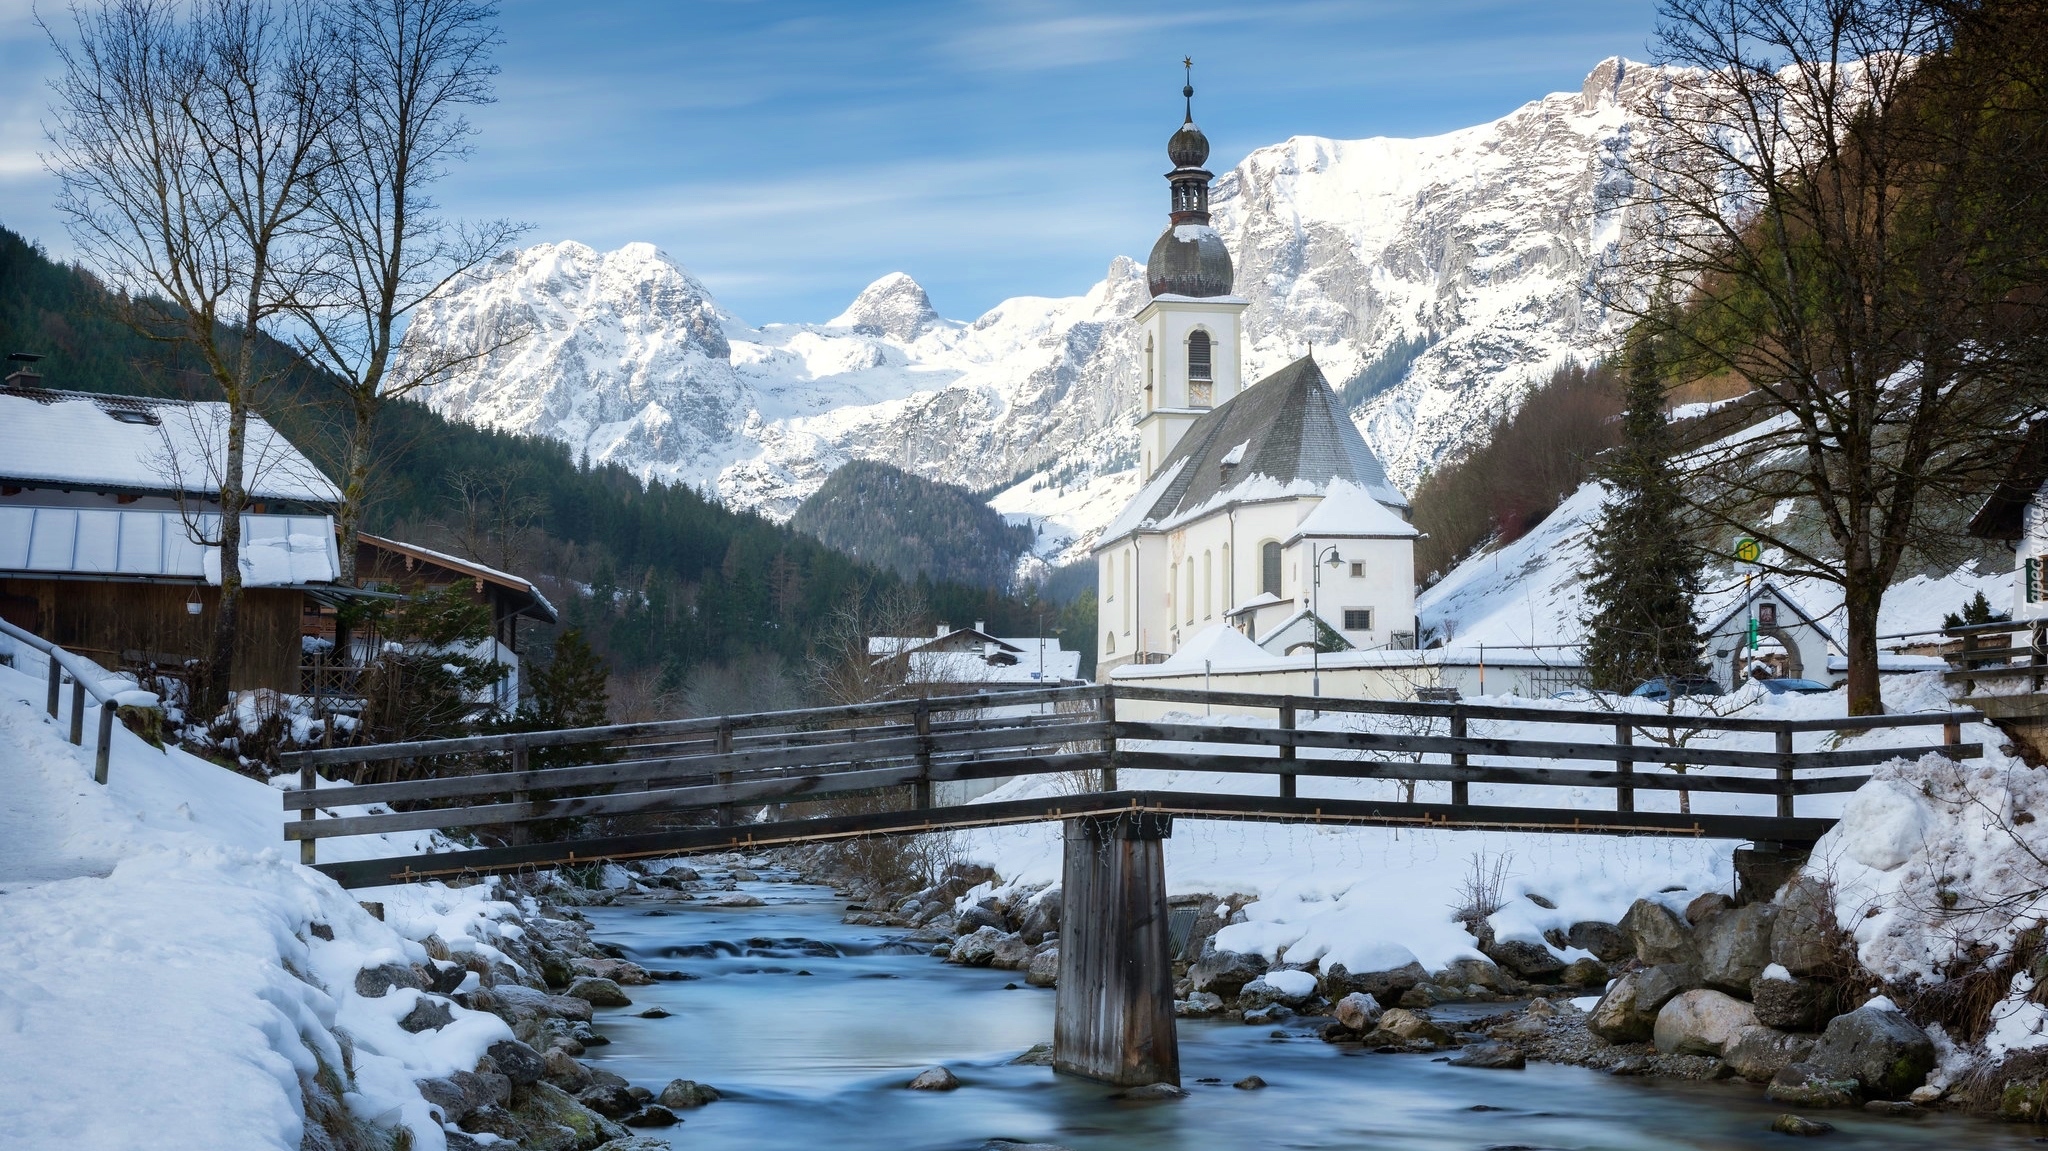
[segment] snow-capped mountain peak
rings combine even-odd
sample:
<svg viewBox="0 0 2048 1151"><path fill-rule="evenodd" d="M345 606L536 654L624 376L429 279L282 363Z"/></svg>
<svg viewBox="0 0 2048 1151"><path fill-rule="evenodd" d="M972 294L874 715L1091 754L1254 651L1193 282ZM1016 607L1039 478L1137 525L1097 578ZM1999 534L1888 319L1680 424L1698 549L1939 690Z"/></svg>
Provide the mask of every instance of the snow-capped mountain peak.
<svg viewBox="0 0 2048 1151"><path fill-rule="evenodd" d="M932 328L944 323L932 305L924 289L906 273L896 272L881 277L866 287L840 315L827 322L827 327L845 327L866 334L886 337L904 343L913 342Z"/></svg>

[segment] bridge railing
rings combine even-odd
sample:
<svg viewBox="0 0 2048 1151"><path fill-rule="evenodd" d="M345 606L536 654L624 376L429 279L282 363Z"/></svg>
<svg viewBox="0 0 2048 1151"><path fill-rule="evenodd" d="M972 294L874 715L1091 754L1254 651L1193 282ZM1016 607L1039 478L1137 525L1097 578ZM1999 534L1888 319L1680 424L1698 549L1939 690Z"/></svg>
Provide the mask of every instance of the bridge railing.
<svg viewBox="0 0 2048 1151"><path fill-rule="evenodd" d="M318 839L434 829L520 828L543 820L693 814L730 833L689 842L760 843L783 817L743 824L736 808L878 793L898 796L897 811L833 821L832 836L1055 817L1073 802L934 808L933 783L1054 774L1069 791L1124 797L1119 771L1192 771L1275 777L1271 800L1145 793L1180 812L1387 822L1469 819L1475 826L1555 826L1591 830L1812 838L1825 823L1796 817L1796 797L1853 791L1869 778L1850 769L1933 752L1959 760L1982 755L1981 744L1962 742L1960 725L1983 718L1967 711L1806 720L1199 692L1109 685L960 696L703 719L309 751L290 755L302 779L281 801L299 816L284 826L309 864ZM1299 777L1448 783L1449 804L1397 803L1299 796ZM1668 818L1670 813L1636 813L1637 791L1772 796L1774 816ZM1613 789L1615 816L1596 818L1569 805L1482 806L1471 801L1471 785ZM1940 727L1941 742L1795 750L1798 733ZM317 767L366 760L407 760L426 765L407 778L340 789L317 789ZM1230 715L1202 721L1175 711L1154 719L1119 718L1118 703L1185 704L1273 712L1271 727ZM1312 713L1348 713L1430 721L1401 730L1360 730L1299 723ZM1502 737L1472 730L1476 720L1585 730L1586 738ZM529 767L535 749L587 749L590 763ZM1772 736L1769 749L1691 742L1706 732ZM321 817L321 807L387 806L387 811ZM1640 773L1639 763L1678 771ZM1018 712L1022 704L1061 710Z"/></svg>

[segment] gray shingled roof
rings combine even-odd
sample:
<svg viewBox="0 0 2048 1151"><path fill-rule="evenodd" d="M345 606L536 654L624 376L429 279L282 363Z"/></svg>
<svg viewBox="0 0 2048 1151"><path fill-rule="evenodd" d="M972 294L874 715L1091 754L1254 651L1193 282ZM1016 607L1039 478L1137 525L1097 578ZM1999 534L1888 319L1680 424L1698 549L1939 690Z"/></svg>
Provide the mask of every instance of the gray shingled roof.
<svg viewBox="0 0 2048 1151"><path fill-rule="evenodd" d="M1220 493L1263 499L1259 490L1282 486L1303 494L1318 493L1339 478L1356 483L1384 505L1405 511L1409 502L1388 480L1383 466L1365 442L1311 356L1301 358L1256 383L1194 422L1155 471L1155 479L1135 498L1147 505L1134 524L1128 510L1105 536L1113 539L1125 525L1157 524L1211 503ZM1225 469L1223 458L1241 443L1247 445L1240 462Z"/></svg>

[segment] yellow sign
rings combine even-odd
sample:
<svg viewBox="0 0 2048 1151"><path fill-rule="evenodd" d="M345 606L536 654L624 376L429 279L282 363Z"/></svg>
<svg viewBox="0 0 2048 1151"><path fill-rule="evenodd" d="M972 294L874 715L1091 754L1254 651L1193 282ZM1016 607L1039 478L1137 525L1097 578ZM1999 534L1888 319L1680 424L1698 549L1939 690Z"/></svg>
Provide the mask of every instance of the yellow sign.
<svg viewBox="0 0 2048 1151"><path fill-rule="evenodd" d="M1757 541L1752 538L1745 537L1737 540L1735 546L1735 558L1739 561L1745 563L1756 563L1760 556L1760 547Z"/></svg>

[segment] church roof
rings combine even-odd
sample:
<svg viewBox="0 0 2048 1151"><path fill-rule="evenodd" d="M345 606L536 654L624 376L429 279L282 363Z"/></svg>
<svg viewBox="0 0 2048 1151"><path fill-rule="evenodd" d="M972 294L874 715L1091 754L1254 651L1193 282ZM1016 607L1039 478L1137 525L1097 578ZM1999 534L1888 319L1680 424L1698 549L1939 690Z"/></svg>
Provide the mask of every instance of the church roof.
<svg viewBox="0 0 2048 1151"><path fill-rule="evenodd" d="M1256 383L1195 421L1122 514L1105 530L1098 548L1138 530L1165 530L1203 515L1225 503L1328 494L1336 481L1348 481L1387 507L1404 510L1409 506L1341 406L1312 357L1303 357Z"/></svg>

